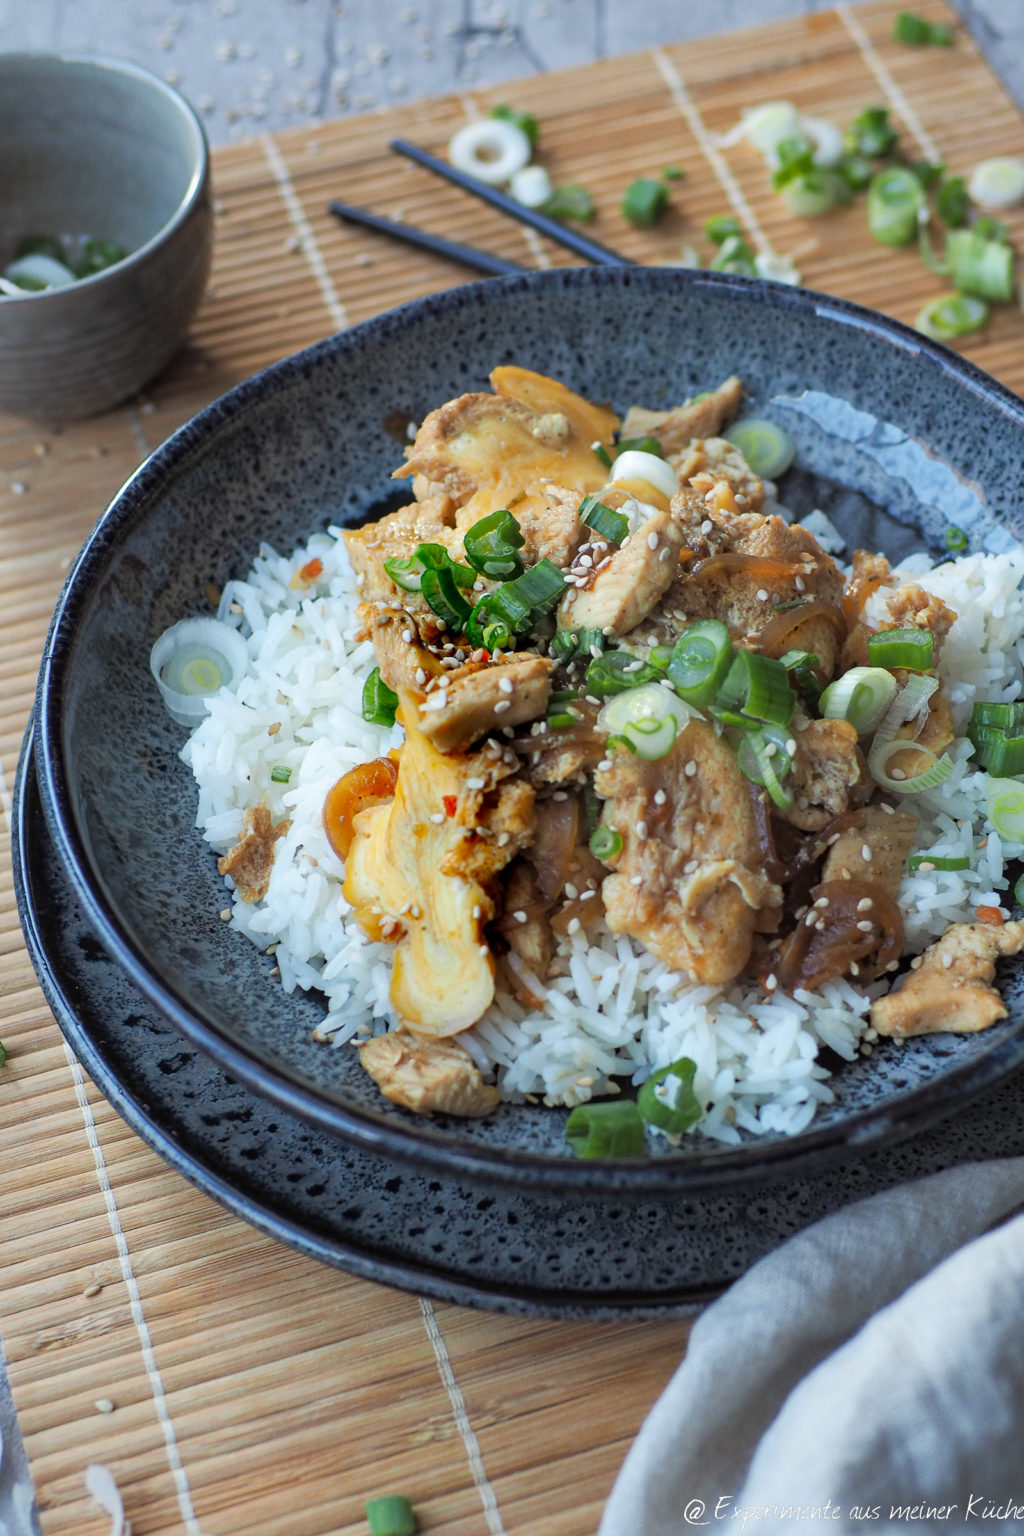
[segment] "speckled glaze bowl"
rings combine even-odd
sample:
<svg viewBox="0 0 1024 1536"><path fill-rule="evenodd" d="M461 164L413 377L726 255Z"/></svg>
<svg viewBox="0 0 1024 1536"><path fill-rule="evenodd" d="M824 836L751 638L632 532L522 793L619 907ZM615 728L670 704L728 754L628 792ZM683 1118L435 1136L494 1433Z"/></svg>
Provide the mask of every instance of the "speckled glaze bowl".
<svg viewBox="0 0 1024 1536"><path fill-rule="evenodd" d="M775 1173L801 1172L908 1136L1024 1064L1024 989L1019 968L1006 981L1010 1019L979 1036L931 1036L881 1048L836 1073L837 1100L800 1136L727 1147L694 1138L682 1149L635 1163L575 1161L563 1142L564 1111L509 1105L481 1122L418 1118L384 1102L351 1051L331 1051L309 1038L321 1011L312 996L287 997L269 975L273 962L218 919L225 898L214 860L194 828L195 793L179 756L185 733L167 716L148 669L149 647L166 626L205 607L204 586L244 574L262 540L285 552L329 522L356 522L396 501L390 474L401 454L388 424L416 419L459 392L483 387L493 366L511 361L558 376L590 398L665 407L738 371L758 412L771 414L797 441L799 467L786 478L785 498L798 514L823 505L856 545L902 555L922 546L941 552L948 522L966 530L973 548L999 549L1020 533L1019 466L1024 457L1024 403L951 352L880 316L814 293L717 274L657 269L570 269L471 284L390 312L272 367L200 412L138 470L100 520L71 573L53 619L40 678L36 756L46 821L74 890L105 949L168 1020L233 1078L338 1138L426 1169L485 1184L641 1199L753 1184Z"/></svg>
<svg viewBox="0 0 1024 1536"><path fill-rule="evenodd" d="M64 288L0 297L0 409L28 419L55 421L91 415L119 403L153 378L181 345L202 298L210 269L213 235L207 142L199 119L180 95L151 73L121 60L69 55L0 52L0 270L7 266L25 236L91 237L126 247L127 259Z"/></svg>

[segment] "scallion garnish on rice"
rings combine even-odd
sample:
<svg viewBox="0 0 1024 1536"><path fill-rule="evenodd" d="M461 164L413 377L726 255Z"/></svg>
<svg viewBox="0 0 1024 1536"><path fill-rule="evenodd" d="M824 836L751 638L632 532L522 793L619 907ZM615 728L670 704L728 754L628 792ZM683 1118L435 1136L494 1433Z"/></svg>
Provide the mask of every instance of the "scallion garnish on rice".
<svg viewBox="0 0 1024 1536"><path fill-rule="evenodd" d="M575 1154L582 1158L638 1158L646 1154L645 1127L635 1100L620 1100L579 1105L569 1113L565 1128L566 1139Z"/></svg>
<svg viewBox="0 0 1024 1536"><path fill-rule="evenodd" d="M362 697L362 718L369 723L388 726L394 725L399 696L382 680L379 665L371 671L364 685Z"/></svg>

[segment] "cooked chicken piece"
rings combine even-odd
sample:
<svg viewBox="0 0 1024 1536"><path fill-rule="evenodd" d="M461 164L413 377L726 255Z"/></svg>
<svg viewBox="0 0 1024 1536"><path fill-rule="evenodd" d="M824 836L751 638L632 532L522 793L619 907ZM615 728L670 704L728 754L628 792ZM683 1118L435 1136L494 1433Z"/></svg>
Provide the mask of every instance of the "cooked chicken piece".
<svg viewBox="0 0 1024 1536"><path fill-rule="evenodd" d="M844 581L833 560L802 525L787 525L782 519L707 501L693 486L672 499L672 511L692 558L679 566L676 578L652 619L671 613L676 630L682 623L711 618L725 622L734 640L777 657L792 649L804 649L819 658L819 675L828 679L832 674L846 628L840 605ZM652 629L643 631L643 640L659 643L666 637Z"/></svg>
<svg viewBox="0 0 1024 1536"><path fill-rule="evenodd" d="M434 652L421 642L417 621L408 613L391 608L382 609L367 604L360 610L366 632L373 644L382 679L395 693L405 692L420 705L427 696L423 687L428 679L441 677L446 674Z"/></svg>
<svg viewBox="0 0 1024 1536"><path fill-rule="evenodd" d="M606 736L585 722L578 727L545 728L526 738L517 739L513 747L523 759L529 781L539 787L568 784L580 784L606 754Z"/></svg>
<svg viewBox="0 0 1024 1536"><path fill-rule="evenodd" d="M472 663L445 672L447 687L439 686L418 701L420 728L441 752L461 752L486 733L537 719L545 714L551 690L552 659L531 653L520 652L503 655L500 661L480 665Z"/></svg>
<svg viewBox="0 0 1024 1536"><path fill-rule="evenodd" d="M959 615L940 598L928 592L917 583L905 583L897 588L888 598L886 604L892 628L917 628L930 631L934 637L933 664L937 666L942 644Z"/></svg>
<svg viewBox="0 0 1024 1536"><path fill-rule="evenodd" d="M584 536L590 537L589 530L580 521L578 509L583 496L579 490L550 484L545 489L543 501L539 504L532 502L519 503L512 509L524 537L524 543L520 552L523 563L528 567L546 558L562 570L570 565Z"/></svg>
<svg viewBox="0 0 1024 1536"><path fill-rule="evenodd" d="M869 881L879 884L893 897L897 895L918 826L917 818L903 811L895 811L880 804L869 804L858 813L857 824L841 832L830 847L820 876L823 883L847 879Z"/></svg>
<svg viewBox="0 0 1024 1536"><path fill-rule="evenodd" d="M427 607L419 595L399 589L384 568L384 561L393 558L407 559L421 543L439 543L450 549L455 545L454 516L450 501L444 495L437 495L399 509L357 529L346 531L344 535L346 549L356 574L361 602L400 603L415 610Z"/></svg>
<svg viewBox="0 0 1024 1536"><path fill-rule="evenodd" d="M698 476L709 476L714 482L727 481L731 487L739 510L759 510L763 503L765 494L764 483L751 469L740 450L728 439L712 436L705 439L696 438L683 453L672 458L681 484L691 483Z"/></svg>
<svg viewBox="0 0 1024 1536"><path fill-rule="evenodd" d="M238 842L219 859L217 865L220 876L231 876L238 893L245 902L252 903L262 901L266 896L275 856L276 841L287 832L291 822L285 820L273 825L267 804L262 801L245 811L242 833Z"/></svg>
<svg viewBox="0 0 1024 1536"><path fill-rule="evenodd" d="M652 513L616 551L587 587L570 589L559 608L559 627L600 629L607 636L619 636L629 632L653 609L673 582L684 538L670 512L660 510Z"/></svg>
<svg viewBox="0 0 1024 1536"><path fill-rule="evenodd" d="M764 926L766 910L779 908L783 893L765 875L748 786L731 748L701 719L690 720L666 756L653 762L621 752L594 777L598 794L606 799L601 822L621 835L622 849L601 889L610 929L633 936L666 964L689 972L698 982L721 983L736 977L748 962L754 929Z"/></svg>
<svg viewBox="0 0 1024 1536"><path fill-rule="evenodd" d="M543 508L547 484L594 492L604 484L605 469L592 448L596 441L609 448L619 419L609 409L592 404L554 380L518 367L499 367L490 376L495 393L465 394L428 414L406 454L407 464L397 475L415 475L414 490L418 496L442 493L464 511L460 526L514 502L517 508L533 505Z"/></svg>
<svg viewBox="0 0 1024 1536"><path fill-rule="evenodd" d="M739 410L743 397L743 387L740 378L733 376L722 383L716 390L667 411L655 411L635 406L629 409L623 421L620 436L625 439L652 436L659 441L664 455L670 459L684 452L696 438L717 437Z"/></svg>
<svg viewBox="0 0 1024 1536"><path fill-rule="evenodd" d="M484 1081L483 1076L464 1047L454 1039L425 1038L404 1030L394 1030L374 1038L359 1046L360 1062L385 1096L393 1102L416 1113L441 1113L464 1117L480 1117L491 1112L499 1102L499 1090Z"/></svg>
<svg viewBox="0 0 1024 1536"><path fill-rule="evenodd" d="M794 797L793 806L775 813L779 818L804 831L817 831L849 808L852 793L859 784L870 789L870 782L858 744L857 730L848 721L826 719L805 721L803 716L794 719L792 739L797 745L785 787Z"/></svg>
<svg viewBox="0 0 1024 1536"><path fill-rule="evenodd" d="M442 874L476 881L492 889L495 878L518 853L532 842L535 829L533 786L518 778L501 784L494 789L473 791L460 797L456 820L467 827L467 835L444 856L440 868ZM469 810L475 796L476 811Z"/></svg>
<svg viewBox="0 0 1024 1536"><path fill-rule="evenodd" d="M870 1023L880 1034L900 1038L938 1032L970 1033L984 1030L1009 1012L993 985L997 958L1019 954L1024 947L1024 922L1017 921L1000 924L953 924L938 942L931 945L890 993L871 1004Z"/></svg>
<svg viewBox="0 0 1024 1536"><path fill-rule="evenodd" d="M481 752L472 757L442 754L410 720L415 708L404 696L400 707L407 727L393 799L356 814L343 891L363 929L373 938L396 940L390 999L401 1019L427 1034L448 1035L470 1026L485 1011L493 996L493 960L483 938L483 926L494 915L493 878L517 850L511 836L503 843L486 822L486 795L518 765L495 752ZM488 842L486 882L457 871L463 843ZM479 820L486 824L475 833L469 829ZM527 785L521 786L527 799L533 796Z"/></svg>

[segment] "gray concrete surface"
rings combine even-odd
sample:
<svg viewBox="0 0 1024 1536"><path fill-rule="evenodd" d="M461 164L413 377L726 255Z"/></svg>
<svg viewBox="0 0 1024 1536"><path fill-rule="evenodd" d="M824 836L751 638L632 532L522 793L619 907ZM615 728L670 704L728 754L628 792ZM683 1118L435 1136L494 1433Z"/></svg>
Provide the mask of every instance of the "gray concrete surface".
<svg viewBox="0 0 1024 1536"><path fill-rule="evenodd" d="M0 50L77 50L127 58L154 71L183 92L201 114L213 144L324 119L400 105L419 96L440 94L583 64L652 45L830 8L830 0L128 0L0 0ZM1024 0L955 0L956 10L1018 104L1024 109ZM0 1536L35 1536L39 1529L30 1515L31 1486L0 1356L0 1428L5 1443L0 1471Z"/></svg>
<svg viewBox="0 0 1024 1536"><path fill-rule="evenodd" d="M828 8L829 0L137 0L0 0L0 47L63 49L107 52L145 65L181 89L199 110L215 143L304 122L400 104L423 94L436 94L576 65L650 45ZM1024 0L956 0L956 9L1016 99L1024 107Z"/></svg>

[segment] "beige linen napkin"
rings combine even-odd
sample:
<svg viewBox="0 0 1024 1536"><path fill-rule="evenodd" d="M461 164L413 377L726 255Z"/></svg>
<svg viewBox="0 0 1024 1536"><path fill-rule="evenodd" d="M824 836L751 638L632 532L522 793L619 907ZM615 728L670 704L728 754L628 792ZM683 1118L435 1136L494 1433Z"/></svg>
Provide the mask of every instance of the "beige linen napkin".
<svg viewBox="0 0 1024 1536"><path fill-rule="evenodd" d="M970 1164L883 1192L824 1219L761 1261L700 1317L692 1332L685 1359L643 1426L623 1465L604 1512L599 1536L685 1536L702 1531L732 1536L811 1530L993 1533L1024 1529L1024 1214L1024 1158Z"/></svg>

